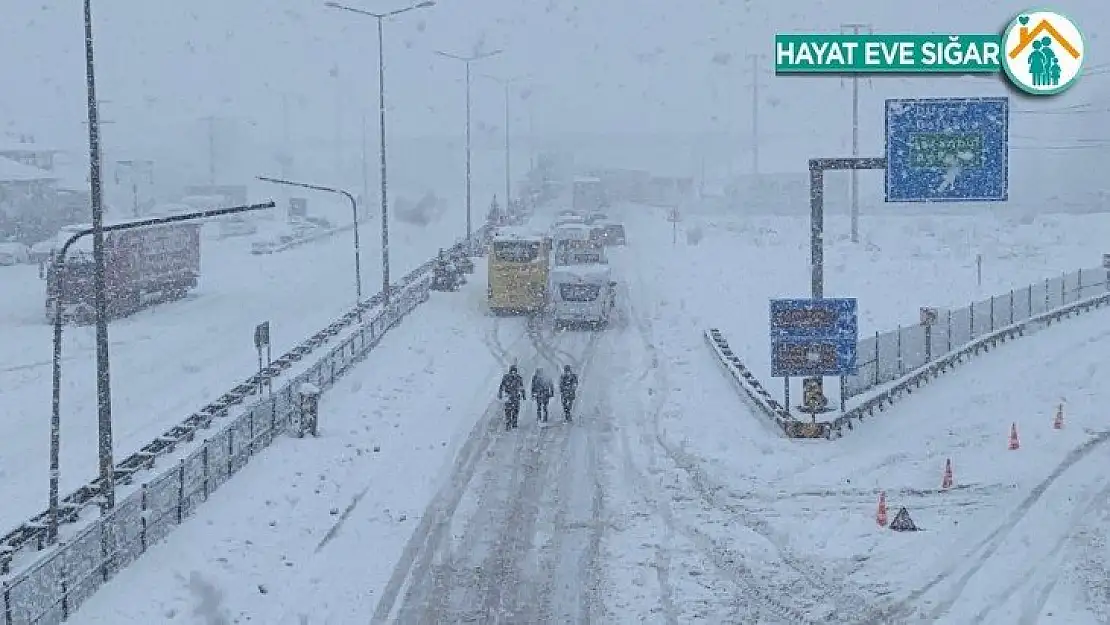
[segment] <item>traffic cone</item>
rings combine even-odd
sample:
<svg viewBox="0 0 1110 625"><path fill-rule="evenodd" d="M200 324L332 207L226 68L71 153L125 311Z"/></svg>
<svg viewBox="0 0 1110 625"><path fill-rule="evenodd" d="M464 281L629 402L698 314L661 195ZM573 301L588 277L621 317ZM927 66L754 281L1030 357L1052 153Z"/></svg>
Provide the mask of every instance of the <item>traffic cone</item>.
<svg viewBox="0 0 1110 625"><path fill-rule="evenodd" d="M952 488L954 484L952 465L950 459L946 459L945 469L943 475L941 489L947 489Z"/></svg>
<svg viewBox="0 0 1110 625"><path fill-rule="evenodd" d="M1063 429L1064 425L1064 418L1063 403L1059 403L1053 423L1053 428L1057 430Z"/></svg>
<svg viewBox="0 0 1110 625"><path fill-rule="evenodd" d="M888 522L888 515L885 491L880 491L876 516L876 523L881 527L886 527Z"/></svg>
<svg viewBox="0 0 1110 625"><path fill-rule="evenodd" d="M1016 422L1012 424L1010 433L1009 437L1009 441L1008 450L1017 450L1020 448L1020 444L1016 424Z"/></svg>

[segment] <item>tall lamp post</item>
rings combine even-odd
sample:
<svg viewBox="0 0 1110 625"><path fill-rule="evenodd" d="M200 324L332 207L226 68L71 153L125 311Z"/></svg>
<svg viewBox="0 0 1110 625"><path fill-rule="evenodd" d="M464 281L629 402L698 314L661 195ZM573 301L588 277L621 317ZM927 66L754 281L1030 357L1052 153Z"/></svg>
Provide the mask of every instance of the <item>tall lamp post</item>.
<svg viewBox="0 0 1110 625"><path fill-rule="evenodd" d="M432 7L436 3L432 0L427 0L410 6L383 13L375 13L354 8L334 2L325 2L327 7L375 18L377 23L379 62L378 66L379 98L380 152L381 219L382 277L383 281L382 296L385 303L390 302L390 278L387 201L387 178L385 101L383 23L385 19L413 10Z"/></svg>
<svg viewBox="0 0 1110 625"><path fill-rule="evenodd" d="M61 384L62 370L61 366L64 304L68 298L66 292L66 256L69 249L77 240L95 232L94 227L78 231L70 236L53 256L47 276L48 292L53 299L52 406L49 461L49 502L47 524L47 544L53 544L57 542L60 519L59 481L60 475ZM276 205L270 201L265 203L202 211L114 224L105 227L101 224L101 232L122 231L164 224L198 220L232 214L269 209Z"/></svg>
<svg viewBox="0 0 1110 625"><path fill-rule="evenodd" d="M102 509L107 510L114 508L115 499L111 392L108 341L107 297L105 279L105 264L100 136L100 124L95 83L94 45L91 0L83 0L86 65L87 112L90 165L90 196L92 224L94 268L94 291L98 429L99 469Z"/></svg>
<svg viewBox="0 0 1110 625"><path fill-rule="evenodd" d="M528 77L519 77L501 78L496 76L482 74L483 77L494 81L502 85L504 90L505 120L504 119L505 159L504 169L505 173L505 206L507 212L511 199L511 137L510 133L511 115L511 88Z"/></svg>
<svg viewBox="0 0 1110 625"><path fill-rule="evenodd" d="M492 51L465 56L452 54L436 50L437 55L463 62L466 68L466 156L466 240L470 241L472 234L472 176L471 161L472 157L471 134L471 63L502 54L502 50L498 49Z"/></svg>
<svg viewBox="0 0 1110 625"><path fill-rule="evenodd" d="M358 206L357 201L351 193L342 189L271 177L257 176L258 180L281 185L301 188L341 195L347 198L351 205L353 224L354 268L356 292L356 305L362 305L361 263L360 259L361 251L359 228ZM383 300L385 296L383 291Z"/></svg>

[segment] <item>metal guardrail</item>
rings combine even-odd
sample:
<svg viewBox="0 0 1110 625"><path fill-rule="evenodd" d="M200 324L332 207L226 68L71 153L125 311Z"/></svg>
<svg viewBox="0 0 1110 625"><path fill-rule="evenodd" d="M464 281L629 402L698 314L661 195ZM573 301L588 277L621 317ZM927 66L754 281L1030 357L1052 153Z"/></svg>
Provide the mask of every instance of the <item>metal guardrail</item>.
<svg viewBox="0 0 1110 625"><path fill-rule="evenodd" d="M1060 306L997 329L974 339L902 375L832 421L814 423L794 417L789 409L773 398L763 385L747 368L729 346L727 340L718 329L706 330L707 341L728 373L762 413L791 437L811 438L820 437L831 439L843 436L845 428L854 429L853 421L858 422L886 409L899 399L970 359L1008 340L1026 335L1042 327L1110 304L1110 291L1101 294Z"/></svg>
<svg viewBox="0 0 1110 625"><path fill-rule="evenodd" d="M181 446L191 443L220 420L228 417L230 410L257 393L262 383L266 386L313 352L356 324L367 313L381 305L383 297L379 292L326 327L296 345L266 368L233 387L214 401L188 416L134 453L117 463L114 476L122 499L141 472L153 469L157 458L179 451ZM32 550L42 552L46 547L47 511L43 511L0 537L0 578L11 575L13 561L22 553ZM99 503L99 487L95 481L80 487L62 499L60 522L64 525L78 523L82 510ZM436 261L433 257L403 277L393 288L394 293L403 294L429 277ZM471 249L488 235L488 226L478 230L470 243L464 240L456 242L450 250ZM0 623L7 625L26 621L4 619L4 612L0 611Z"/></svg>
<svg viewBox="0 0 1110 625"><path fill-rule="evenodd" d="M276 253L299 247L311 242L322 240L353 229L353 223L335 228L322 230L314 233L308 236L295 238L286 243L273 246L268 253Z"/></svg>
<svg viewBox="0 0 1110 625"><path fill-rule="evenodd" d="M0 583L0 625L55 625L66 621L99 587L187 519L221 485L227 482L253 455L268 446L298 418L297 389L306 381L324 391L376 346L384 335L429 297L430 276L426 274L371 320L361 325L308 370L292 379L279 389L258 398L241 413L227 421L187 455L168 465L123 497L113 509L78 529L68 540L61 541L15 576ZM152 457L148 468L155 468Z"/></svg>
<svg viewBox="0 0 1110 625"><path fill-rule="evenodd" d="M935 357L997 330L1076 301L1110 291L1106 280L1107 270L1100 268L1086 268L1060 275L953 309L934 309L937 319L928 327L917 324L863 338L857 344L859 372L845 378L846 398L864 394L874 388L895 380L929 362Z"/></svg>

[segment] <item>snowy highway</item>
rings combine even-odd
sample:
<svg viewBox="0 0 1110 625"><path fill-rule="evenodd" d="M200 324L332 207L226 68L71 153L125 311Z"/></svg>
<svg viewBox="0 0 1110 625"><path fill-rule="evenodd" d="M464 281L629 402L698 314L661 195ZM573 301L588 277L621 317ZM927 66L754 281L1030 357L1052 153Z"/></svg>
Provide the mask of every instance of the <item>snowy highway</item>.
<svg viewBox="0 0 1110 625"><path fill-rule="evenodd" d="M110 323L110 347L115 448L118 461L257 370L257 357L251 340L255 324L270 320L274 358L353 307L355 300L352 252L350 231L274 255L250 255L250 239L204 240L201 286L184 300L162 304ZM0 527L9 528L45 509L50 407L51 328L44 318L43 284L33 266L0 267L12 293L0 303L0 336L5 347L0 362L0 394L4 401L4 418L0 423L0 497L6 503L0 511ZM94 328L66 326L63 345L61 482L63 495L96 476L96 417ZM453 241L459 235L438 224L425 228L401 225L395 229L392 253L394 276L398 277L428 259L440 245ZM376 229L363 225L362 273L365 298L378 291L381 278Z"/></svg>
<svg viewBox="0 0 1110 625"><path fill-rule="evenodd" d="M1000 623L1092 622L1108 608L1100 585L1110 553L1094 528L1106 514L1106 477L1093 467L1104 460L1101 380L1110 312L1098 311L1004 346L930 385L838 441L787 441L749 410L702 342L703 310L675 293L693 293L704 265L682 261L683 245L670 252L670 224L629 217L629 247L615 251L612 262L621 284L618 319L607 332L552 332L544 321L488 317L484 310L484 263L458 294L435 294L322 399L321 439L283 440L261 453L175 532L104 586L71 620L79 624L234 619L277 624L470 622L845 623ZM528 375L536 365L553 372L565 362L580 366L583 380L575 423L538 426L531 401L522 409L520 430L506 433L495 391L500 372L513 361ZM898 534L875 526L878 492L885 490L893 512L904 505L924 532ZM1062 395L1067 398L1065 429L1052 429L1052 414ZM954 463L956 487L939 489L946 458ZM1006 449L1010 422L1018 423L1022 449ZM703 299L715 285L702 274Z"/></svg>

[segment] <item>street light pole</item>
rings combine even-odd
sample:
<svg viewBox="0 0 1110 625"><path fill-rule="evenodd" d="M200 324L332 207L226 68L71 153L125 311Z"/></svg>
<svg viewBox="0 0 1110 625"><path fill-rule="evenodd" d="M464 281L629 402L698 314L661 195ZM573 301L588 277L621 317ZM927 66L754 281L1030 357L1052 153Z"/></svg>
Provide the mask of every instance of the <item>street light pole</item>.
<svg viewBox="0 0 1110 625"><path fill-rule="evenodd" d="M389 247L387 180L386 134L385 82L384 65L384 19L413 10L435 6L434 0L429 0L407 7L384 13L375 13L350 7L333 2L326 2L324 6L376 18L377 25L379 61L378 66L379 99L380 147L381 227L382 298L385 303L389 302L391 293ZM356 226L356 241L358 235Z"/></svg>
<svg viewBox="0 0 1110 625"><path fill-rule="evenodd" d="M360 250L359 222L357 201L351 193L341 189L265 176L258 176L257 180L282 185L307 189L342 195L347 198L351 205L353 224L353 235L356 294L356 305L362 305L362 292Z"/></svg>
<svg viewBox="0 0 1110 625"><path fill-rule="evenodd" d="M94 51L91 0L83 0L86 67L87 106L90 165L90 201L91 205L94 267L94 295L99 457L99 473L103 511L114 508L114 475L112 413L108 343L107 295L106 291L102 181L98 105L96 97Z"/></svg>
<svg viewBox="0 0 1110 625"><path fill-rule="evenodd" d="M504 88L505 142L504 146L505 154L505 204L507 212L511 196L511 135L510 131L511 115L511 86L525 79L524 77L502 78L490 75L482 74L483 77L492 80L501 84Z"/></svg>
<svg viewBox="0 0 1110 625"><path fill-rule="evenodd" d="M69 249L77 240L90 234L103 236L103 232L127 230L161 224L197 220L226 215L273 208L276 204L270 201L265 203L181 214L122 223L83 229L70 236L53 256L47 282L48 292L53 298L52 414L50 427L49 488L47 543L52 545L57 541L60 518L59 510L61 398L61 361L63 326L63 312L67 280L64 271L66 255Z"/></svg>
<svg viewBox="0 0 1110 625"><path fill-rule="evenodd" d="M465 141L466 145L466 240L470 241L472 233L472 160L471 125L471 64L476 61L492 57L502 53L502 50L498 49L488 52L466 56L457 55L444 52L436 51L438 55L463 62L466 68L466 137Z"/></svg>

